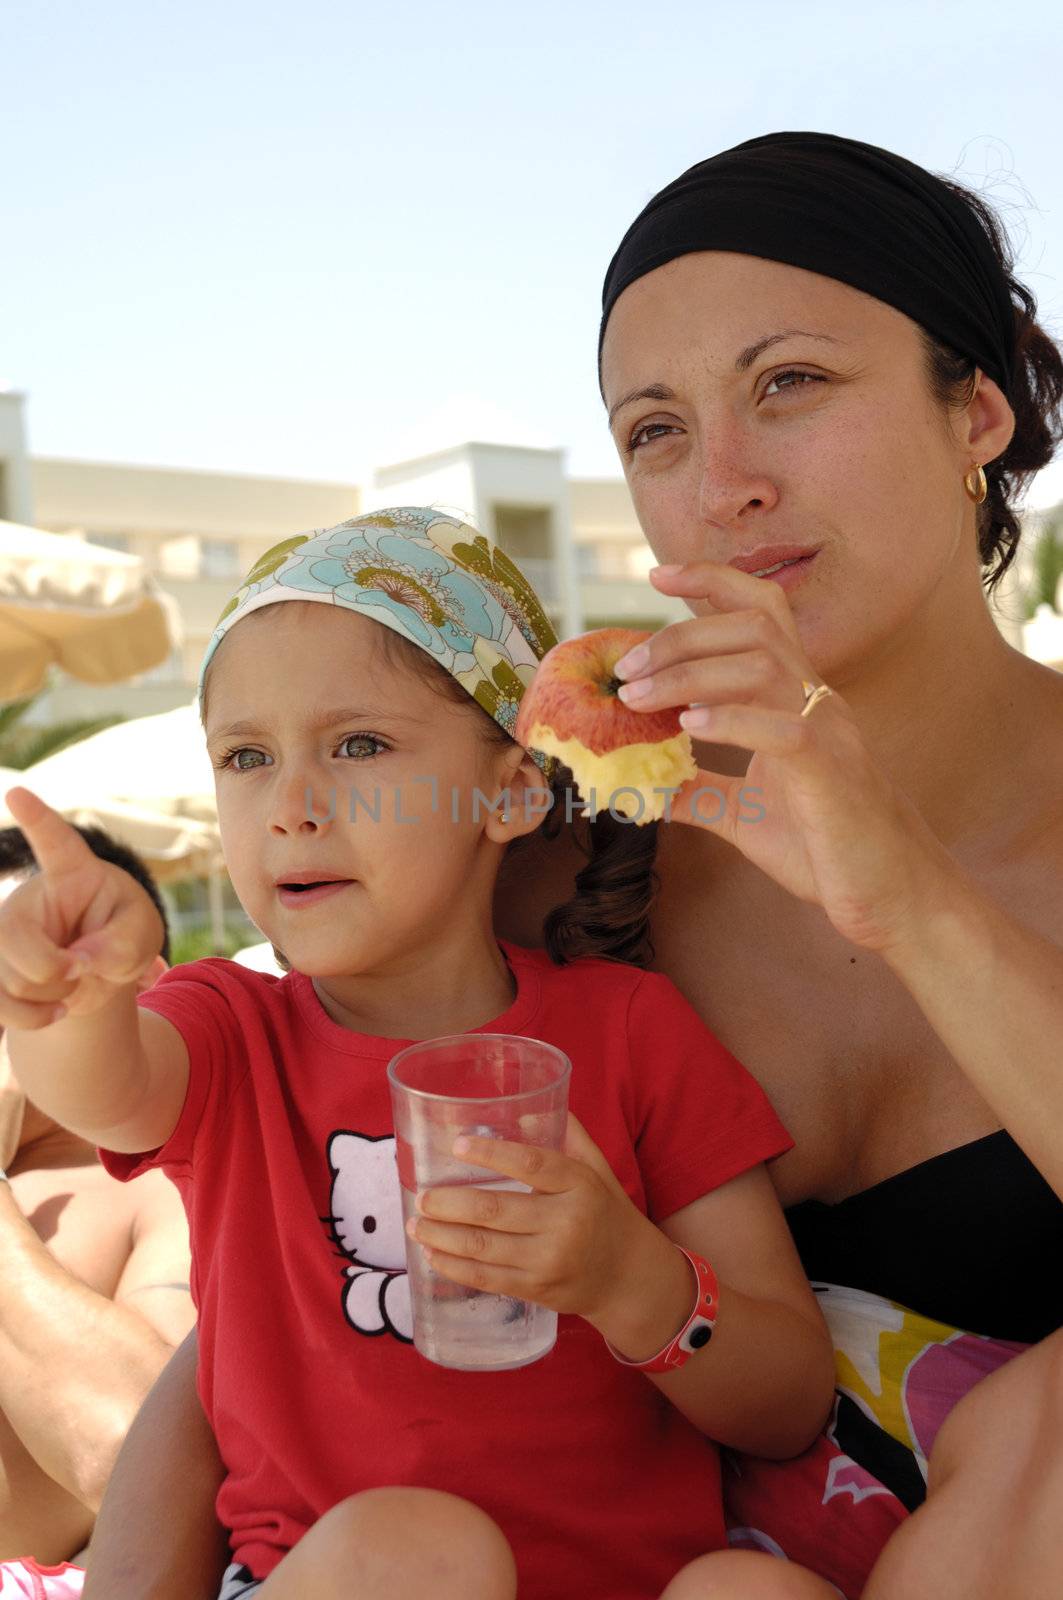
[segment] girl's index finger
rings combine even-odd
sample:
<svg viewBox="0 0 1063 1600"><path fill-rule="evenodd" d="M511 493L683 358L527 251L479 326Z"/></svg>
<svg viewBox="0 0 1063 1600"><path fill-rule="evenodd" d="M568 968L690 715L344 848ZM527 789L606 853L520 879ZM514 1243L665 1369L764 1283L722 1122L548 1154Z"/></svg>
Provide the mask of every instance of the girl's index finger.
<svg viewBox="0 0 1063 1600"><path fill-rule="evenodd" d="M483 1167L526 1184L537 1192L560 1193L572 1188L572 1160L559 1152L520 1142L474 1136L462 1136L454 1141L453 1152L472 1165Z"/></svg>
<svg viewBox="0 0 1063 1600"><path fill-rule="evenodd" d="M46 875L58 875L78 869L94 859L93 853L77 831L49 805L29 789L19 786L8 790L5 799L8 810L29 844L41 872Z"/></svg>

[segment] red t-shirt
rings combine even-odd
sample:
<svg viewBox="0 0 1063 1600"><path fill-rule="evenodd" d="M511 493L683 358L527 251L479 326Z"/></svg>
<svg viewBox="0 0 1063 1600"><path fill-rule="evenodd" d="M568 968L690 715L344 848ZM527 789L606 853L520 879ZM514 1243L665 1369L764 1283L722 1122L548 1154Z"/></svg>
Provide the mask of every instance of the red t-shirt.
<svg viewBox="0 0 1063 1600"><path fill-rule="evenodd" d="M330 1019L305 975L267 976L212 958L174 969L139 1000L178 1027L190 1053L190 1083L178 1126L164 1147L143 1157L102 1153L107 1170L123 1179L162 1165L181 1188L191 1223L194 1295L199 1313L199 1388L228 1471L217 1502L237 1560L264 1577L322 1514L342 1498L373 1486L408 1484L448 1490L480 1505L503 1528L518 1558L521 1600L651 1600L686 1561L725 1543L717 1451L642 1375L615 1363L599 1334L577 1316L561 1316L556 1349L534 1365L503 1373L444 1370L421 1357L409 1341L409 1303L386 1063L407 1041L356 1034ZM544 954L501 945L518 984L512 1008L479 1030L534 1036L561 1048L573 1062L569 1103L639 1208L659 1221L792 1144L759 1087L663 976L596 959L555 967Z"/></svg>

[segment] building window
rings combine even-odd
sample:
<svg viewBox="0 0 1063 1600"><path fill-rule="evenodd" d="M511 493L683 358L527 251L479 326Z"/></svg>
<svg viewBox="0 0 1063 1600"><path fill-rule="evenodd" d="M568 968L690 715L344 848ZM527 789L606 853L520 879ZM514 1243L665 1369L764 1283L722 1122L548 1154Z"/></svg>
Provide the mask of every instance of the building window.
<svg viewBox="0 0 1063 1600"><path fill-rule="evenodd" d="M640 582L646 580L649 572L655 563L655 557L647 544L641 540L614 541L597 540L582 542L576 546L577 569L580 580L590 582Z"/></svg>
<svg viewBox="0 0 1063 1600"><path fill-rule="evenodd" d="M554 555L553 521L550 507L511 506L497 503L492 507L495 535L498 544L520 564L525 560L548 560Z"/></svg>
<svg viewBox="0 0 1063 1600"><path fill-rule="evenodd" d="M200 575L205 578L228 579L240 576L238 543L234 540L225 540L204 538L201 543L200 562Z"/></svg>

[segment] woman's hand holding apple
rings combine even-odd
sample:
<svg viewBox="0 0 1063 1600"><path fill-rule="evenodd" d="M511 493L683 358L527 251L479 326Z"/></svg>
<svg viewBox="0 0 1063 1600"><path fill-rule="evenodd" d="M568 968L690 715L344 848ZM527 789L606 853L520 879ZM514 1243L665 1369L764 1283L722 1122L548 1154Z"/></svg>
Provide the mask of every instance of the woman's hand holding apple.
<svg viewBox="0 0 1063 1600"><path fill-rule="evenodd" d="M857 945L884 953L901 940L956 873L955 865L910 800L887 777L872 756L843 698L834 692L803 718L804 684L818 679L804 652L786 596L777 584L714 562L655 569L651 579L663 593L709 601L713 613L670 624L616 665L624 703L642 712L682 706L681 723L696 740L753 751L752 760L742 778L702 770L674 797L670 818L710 828L797 897L821 905L838 931Z"/></svg>

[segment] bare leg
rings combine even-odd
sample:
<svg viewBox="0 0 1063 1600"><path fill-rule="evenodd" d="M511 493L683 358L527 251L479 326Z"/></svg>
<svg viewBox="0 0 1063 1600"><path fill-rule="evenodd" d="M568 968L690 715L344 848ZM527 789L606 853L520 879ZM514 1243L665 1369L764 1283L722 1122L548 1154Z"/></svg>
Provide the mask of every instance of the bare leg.
<svg viewBox="0 0 1063 1600"><path fill-rule="evenodd" d="M684 1568L672 1581L661 1596L661 1600L838 1600L838 1592L835 1587L803 1568L771 1556L752 1552L724 1551L703 1557Z"/></svg>
<svg viewBox="0 0 1063 1600"><path fill-rule="evenodd" d="M928 1501L891 1538L865 1586L864 1600L1059 1600L1063 1592L1063 1339L1062 1330L981 1382L955 1409L940 1432L931 1458Z"/></svg>
<svg viewBox="0 0 1063 1600"><path fill-rule="evenodd" d="M367 1491L341 1502L320 1519L282 1561L261 1588L255 1600L410 1600L410 1596L431 1596L431 1600L516 1600L516 1571L512 1553L502 1533L486 1514L466 1501L439 1491L411 1488L384 1488Z"/></svg>
<svg viewBox="0 0 1063 1600"><path fill-rule="evenodd" d="M97 1519L88 1554L83 1600L215 1600L229 1553L227 1537L216 1520L214 1504L223 1471L217 1448L195 1391L196 1337L190 1333L161 1372L132 1425L116 1461Z"/></svg>

